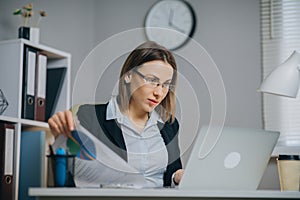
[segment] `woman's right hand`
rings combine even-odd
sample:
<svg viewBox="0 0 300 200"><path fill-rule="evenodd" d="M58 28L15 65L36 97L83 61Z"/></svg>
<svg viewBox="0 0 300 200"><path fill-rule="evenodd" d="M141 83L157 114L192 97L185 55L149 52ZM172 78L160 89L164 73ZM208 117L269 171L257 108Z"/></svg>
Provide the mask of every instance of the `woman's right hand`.
<svg viewBox="0 0 300 200"><path fill-rule="evenodd" d="M61 134L65 135L67 137L71 136L71 131L75 130L74 129L74 124L73 115L71 111L69 110L67 110L63 112L58 112L55 114L50 118L49 117L48 123L53 135L56 137Z"/></svg>

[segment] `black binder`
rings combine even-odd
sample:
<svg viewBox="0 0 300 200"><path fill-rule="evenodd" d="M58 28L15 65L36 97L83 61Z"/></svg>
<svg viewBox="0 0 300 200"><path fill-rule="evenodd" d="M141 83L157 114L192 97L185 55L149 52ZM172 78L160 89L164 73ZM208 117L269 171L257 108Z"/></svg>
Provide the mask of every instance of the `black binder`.
<svg viewBox="0 0 300 200"><path fill-rule="evenodd" d="M48 68L47 70L47 74L46 93L46 121L54 114L55 108L57 104L58 99L60 95L66 72L66 67L60 67L58 68Z"/></svg>
<svg viewBox="0 0 300 200"><path fill-rule="evenodd" d="M24 50L23 69L23 76L22 103L22 118L29 119L34 119L35 96L35 80L36 62L37 50L33 48L28 46L24 46Z"/></svg>
<svg viewBox="0 0 300 200"><path fill-rule="evenodd" d="M0 181L1 179L0 186L0 199L3 200L13 200L14 196L14 189L13 191L14 185L14 141L15 127L13 124L0 121Z"/></svg>

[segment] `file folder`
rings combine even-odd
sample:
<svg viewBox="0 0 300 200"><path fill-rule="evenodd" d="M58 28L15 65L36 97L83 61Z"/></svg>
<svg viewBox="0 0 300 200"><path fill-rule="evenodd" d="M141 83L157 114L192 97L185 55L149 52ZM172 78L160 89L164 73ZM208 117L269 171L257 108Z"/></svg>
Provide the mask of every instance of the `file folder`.
<svg viewBox="0 0 300 200"><path fill-rule="evenodd" d="M12 124L0 121L0 175L0 199L3 200L13 200L14 196L14 189L13 191L14 185L14 140L15 126Z"/></svg>
<svg viewBox="0 0 300 200"><path fill-rule="evenodd" d="M35 82L35 102L34 115L34 119L40 121L45 121L46 100L46 86L47 62L47 56L39 52L37 52L37 59L36 68L35 73L36 71Z"/></svg>
<svg viewBox="0 0 300 200"><path fill-rule="evenodd" d="M61 92L65 77L67 69L66 67L59 67L57 68L49 68L47 69L47 73L46 96L46 120L48 120L54 113L59 97Z"/></svg>
<svg viewBox="0 0 300 200"><path fill-rule="evenodd" d="M34 120L35 95L35 80L36 60L36 54L37 50L28 46L25 46L24 56L23 73L23 89L22 94L23 92L22 101L23 105L22 110L22 118Z"/></svg>
<svg viewBox="0 0 300 200"><path fill-rule="evenodd" d="M28 196L28 189L31 187L44 187L46 180L45 181L46 171L46 132L42 130L38 130L32 131L29 130L21 132L20 156L20 160L19 183L19 200L33 200L36 198Z"/></svg>

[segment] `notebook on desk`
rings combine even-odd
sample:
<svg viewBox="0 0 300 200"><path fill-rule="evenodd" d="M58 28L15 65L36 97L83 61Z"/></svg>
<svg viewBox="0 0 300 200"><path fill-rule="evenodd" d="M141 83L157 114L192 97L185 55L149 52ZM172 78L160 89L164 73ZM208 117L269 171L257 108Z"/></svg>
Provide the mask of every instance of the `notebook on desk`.
<svg viewBox="0 0 300 200"><path fill-rule="evenodd" d="M270 158L279 136L279 132L267 131L233 127L222 127L219 138L210 152L205 157L201 157L199 151L206 134L208 133L208 126L201 127L201 129L196 139L190 156L187 163L183 177L178 187L181 189L212 190L256 190L259 184Z"/></svg>

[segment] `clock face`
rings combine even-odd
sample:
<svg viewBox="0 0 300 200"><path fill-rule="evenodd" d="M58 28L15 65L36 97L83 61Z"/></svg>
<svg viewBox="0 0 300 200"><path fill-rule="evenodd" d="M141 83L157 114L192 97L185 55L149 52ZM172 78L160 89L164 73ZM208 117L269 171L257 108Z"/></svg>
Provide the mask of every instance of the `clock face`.
<svg viewBox="0 0 300 200"><path fill-rule="evenodd" d="M164 46L169 49L173 50L178 48L185 44L188 40L193 34L195 29L196 21L195 14L191 6L187 2L180 0L162 0L157 3L151 8L146 16L145 23L145 28L146 34L148 39L156 42Z"/></svg>

